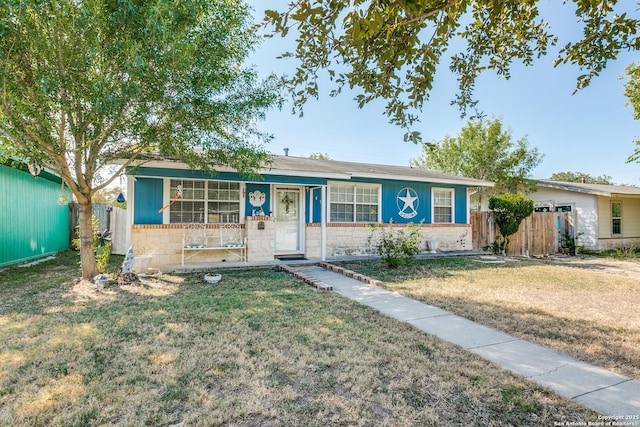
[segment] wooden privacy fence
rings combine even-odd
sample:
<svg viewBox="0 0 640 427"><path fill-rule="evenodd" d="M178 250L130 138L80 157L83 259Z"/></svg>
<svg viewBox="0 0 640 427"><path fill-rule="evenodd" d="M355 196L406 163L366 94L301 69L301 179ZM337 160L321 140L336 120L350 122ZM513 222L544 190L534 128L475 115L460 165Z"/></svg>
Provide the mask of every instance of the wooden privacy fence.
<svg viewBox="0 0 640 427"><path fill-rule="evenodd" d="M537 256L553 254L557 252L561 244L565 231L571 230L570 223L570 217L568 212L535 212L522 222L517 233L509 237L509 242L506 253L510 256ZM474 250L482 250L493 243L500 234L497 226L494 221L492 212L471 212L472 237Z"/></svg>
<svg viewBox="0 0 640 427"><path fill-rule="evenodd" d="M99 223L98 230L102 232L107 229L111 231L111 236L112 246L111 253L124 255L127 251L126 242L126 211L120 208L110 206L106 204L99 204L97 203L92 205L92 215L96 216ZM77 232L77 228L79 221L79 205L76 203L69 203L70 212L69 219L69 232L70 244L73 239L78 238Z"/></svg>
<svg viewBox="0 0 640 427"><path fill-rule="evenodd" d="M73 239L78 239L77 229L79 222L79 204L74 202L69 204L69 234L70 244ZM108 220L107 205L96 203L92 205L92 215L97 217L99 224L99 231L102 231L108 228Z"/></svg>

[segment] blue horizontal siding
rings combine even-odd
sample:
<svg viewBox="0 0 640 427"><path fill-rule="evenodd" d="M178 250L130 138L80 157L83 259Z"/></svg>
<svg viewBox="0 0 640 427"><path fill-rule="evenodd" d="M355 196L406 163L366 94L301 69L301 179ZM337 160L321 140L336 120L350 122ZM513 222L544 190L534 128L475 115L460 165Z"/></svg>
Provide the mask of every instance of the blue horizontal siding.
<svg viewBox="0 0 640 427"><path fill-rule="evenodd" d="M262 182L248 181L237 173L222 172L214 175L203 172L177 169L151 168L142 167L135 169L136 180L134 222L139 223L154 224L162 222L162 215L156 212L162 205L162 179L153 177L163 177L187 179L222 180L234 181L247 183L245 201L245 213L250 216L253 208L249 202L249 193L258 190L266 193L266 200L263 208L267 215L270 203L270 183L312 186L326 185L329 181L325 179L276 175L265 175ZM337 182L371 184L379 184L382 188L382 208L381 217L383 222L412 223L432 223L431 213L432 209L432 188L449 188L454 190L455 204L454 222L458 224L465 224L467 220L467 186L459 185L378 179L355 178L351 180L330 180L330 182ZM305 202L307 215L305 221L319 223L321 218L320 189L315 189L306 193ZM407 188L419 198L415 202L416 215L410 218L403 217L400 213L403 204L397 197L405 195ZM312 211L313 218L309 217Z"/></svg>

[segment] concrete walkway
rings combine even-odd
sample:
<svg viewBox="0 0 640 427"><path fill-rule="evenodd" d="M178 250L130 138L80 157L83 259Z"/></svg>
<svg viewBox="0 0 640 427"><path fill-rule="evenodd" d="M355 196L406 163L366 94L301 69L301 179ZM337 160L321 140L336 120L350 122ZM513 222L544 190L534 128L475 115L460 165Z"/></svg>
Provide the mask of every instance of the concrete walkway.
<svg viewBox="0 0 640 427"><path fill-rule="evenodd" d="M462 347L502 367L525 377L562 395L612 418L605 422L613 421L612 425L640 426L640 382L586 363L465 319L443 310L317 266L302 266L295 269L305 275L331 286L335 292L375 309L388 316L411 324L425 332Z"/></svg>

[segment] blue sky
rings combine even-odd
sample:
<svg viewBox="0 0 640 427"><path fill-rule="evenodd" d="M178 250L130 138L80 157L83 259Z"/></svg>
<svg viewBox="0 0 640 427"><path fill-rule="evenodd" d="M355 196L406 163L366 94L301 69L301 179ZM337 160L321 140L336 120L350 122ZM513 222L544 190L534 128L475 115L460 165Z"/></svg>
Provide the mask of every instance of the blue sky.
<svg viewBox="0 0 640 427"><path fill-rule="evenodd" d="M543 162L532 172L532 178L548 178L553 172L578 171L596 176L609 174L615 183L640 185L640 163L624 163L635 148L634 139L640 136L640 122L633 120L631 108L626 106L627 100L623 94L623 69L631 62L640 60L640 54L624 53L586 88L573 95L576 77L582 73L576 67L564 66L553 68L552 61L555 57L553 49L550 55L536 61L532 67L513 65L511 80L504 80L487 73L476 83L476 98L480 100L479 107L486 115L501 118L504 126L510 128L514 141L526 136L530 147L537 147L544 156ZM421 155L421 147L403 140L404 131L389 123L382 114L384 102L373 102L359 110L351 92L345 91L335 99L328 96L331 86L320 85L320 99L307 101L302 118L291 114L289 103L281 111L271 110L259 128L275 136L267 150L280 155L286 146L291 156L307 156L312 153L321 152L336 160L399 165L408 165L411 158ZM417 127L426 142L439 141L446 135L456 135L468 119L461 119L458 109L450 104L456 93L457 85L455 78L448 70L447 54L436 77L431 97L420 115L422 121ZM249 61L264 75L271 73L292 73L296 64L290 60L279 60L274 58L285 50L294 50L294 38L265 39ZM552 28L561 28L562 36L579 36L579 29L573 25L572 9L554 1L541 4L554 10L544 18L553 17ZM254 16L261 19L264 2L249 0L256 10ZM269 8L277 8L286 2L280 0L269 2Z"/></svg>

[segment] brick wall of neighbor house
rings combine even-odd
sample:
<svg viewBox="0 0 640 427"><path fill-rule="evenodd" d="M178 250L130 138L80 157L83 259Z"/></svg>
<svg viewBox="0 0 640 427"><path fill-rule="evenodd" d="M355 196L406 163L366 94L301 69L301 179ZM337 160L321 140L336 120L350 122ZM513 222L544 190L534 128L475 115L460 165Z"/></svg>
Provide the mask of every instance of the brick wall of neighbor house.
<svg viewBox="0 0 640 427"><path fill-rule="evenodd" d="M337 256L353 256L371 254L376 254L375 240L377 232L372 230L368 224L327 224L326 240L326 255L330 257ZM436 239L439 243L438 251L448 251L471 250L472 246L471 226L464 224L424 224L420 226L422 238L420 244L420 251L428 251L426 239ZM320 257L321 245L321 229L319 224L307 224L306 231L306 256L311 258ZM405 225L394 225L402 229L406 229ZM378 227L387 227L385 224Z"/></svg>
<svg viewBox="0 0 640 427"><path fill-rule="evenodd" d="M629 248L640 247L640 238L607 238L605 239L598 239L599 250L605 250Z"/></svg>

